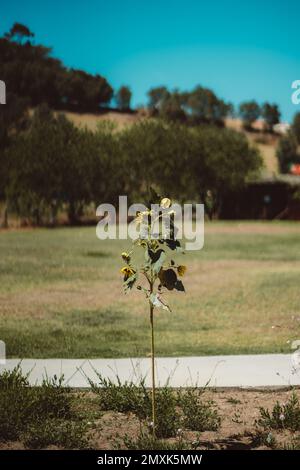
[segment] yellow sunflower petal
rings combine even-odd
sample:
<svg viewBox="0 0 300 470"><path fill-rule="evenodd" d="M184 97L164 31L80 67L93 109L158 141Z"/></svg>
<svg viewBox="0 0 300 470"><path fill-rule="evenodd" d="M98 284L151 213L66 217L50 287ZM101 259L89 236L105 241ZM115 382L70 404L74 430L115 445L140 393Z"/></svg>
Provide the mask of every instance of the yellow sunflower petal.
<svg viewBox="0 0 300 470"><path fill-rule="evenodd" d="M178 275L180 276L184 276L185 273L187 269L187 267L183 265L179 265L177 269Z"/></svg>

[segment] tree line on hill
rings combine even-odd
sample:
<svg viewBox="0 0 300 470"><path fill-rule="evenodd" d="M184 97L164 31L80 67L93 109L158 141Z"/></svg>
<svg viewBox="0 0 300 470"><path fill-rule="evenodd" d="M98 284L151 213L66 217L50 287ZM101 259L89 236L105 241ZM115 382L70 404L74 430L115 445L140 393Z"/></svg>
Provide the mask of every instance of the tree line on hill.
<svg viewBox="0 0 300 470"><path fill-rule="evenodd" d="M117 90L113 89L106 79L98 74L93 75L84 71L65 67L60 60L52 57L51 48L34 44L35 35L28 27L20 23L15 23L11 28L0 40L0 77L6 84L9 93L27 101L27 105L34 107L39 104L46 103L53 109L61 109L78 111L95 112L107 107L113 99L119 111L130 111L132 94L130 88L124 85ZM265 121L267 131L272 131L273 125L279 122L280 112L276 104L265 103L261 106L253 100L242 103L236 111L231 103L226 102L218 97L212 90L199 86L190 91L168 90L164 85L148 90L148 110L151 116L159 116L168 120L191 124L207 123L219 125L223 125L226 116L234 114L240 116L246 129L251 130L253 122L261 116Z"/></svg>
<svg viewBox="0 0 300 470"><path fill-rule="evenodd" d="M55 224L58 212L62 209L67 211L70 223L76 223L89 205L97 205L104 201L116 203L118 195L126 193L133 202L145 195L150 185L154 185L165 194L180 200L204 201L209 213L218 212L226 193L243 186L252 175L258 172L262 162L257 150L249 146L246 135L224 128L225 116L234 114L233 106L219 98L212 90L199 86L189 92L171 91L164 87L151 88L148 93L148 118L118 132L111 124L102 123L95 132L77 128L61 112L53 113L53 109L60 110L69 109L94 112L109 104L113 97L119 110L130 110L131 91L125 85L115 92L105 78L78 70L68 69L58 60L51 57L51 49L33 43L34 35L26 26L16 23L0 41L0 77L7 85L7 105L1 106L0 123L0 200L5 202L5 207L36 224L48 223ZM246 129L251 130L254 121L260 116L264 117L267 131L271 131L280 116L278 106L266 103L261 106L252 101L241 104L238 112ZM282 170L286 172L291 162L298 161L297 147L300 141L300 114L295 117L292 131L280 140L278 154ZM35 110L30 115L29 108Z"/></svg>
<svg viewBox="0 0 300 470"><path fill-rule="evenodd" d="M40 105L35 111L33 115L20 121L20 132L10 137L10 144L0 153L1 197L5 201L9 211L14 211L34 224L55 224L58 212L63 209L68 213L70 223L77 223L87 206L96 206L102 202L118 203L118 195L127 194L130 202L134 202L146 196L149 187L153 185L164 193L180 201L204 201L210 211L218 211L226 192L241 187L249 177L260 169L261 159L257 151L251 147L243 134L227 129L207 125L191 127L158 119L142 120L118 132L111 123L103 121L95 132L77 127L62 114L53 112L45 105Z"/></svg>
<svg viewBox="0 0 300 470"><path fill-rule="evenodd" d="M81 111L85 110L96 111L100 106L109 103L113 95L113 89L106 79L98 75L93 76L81 70L69 69L63 66L60 60L51 57L51 49L45 46L32 44L34 34L24 25L15 23L9 32L0 39L0 55L1 59L0 70L1 80L5 81L7 89L10 93L27 100L29 106L35 106L44 102L53 108L69 108Z"/></svg>

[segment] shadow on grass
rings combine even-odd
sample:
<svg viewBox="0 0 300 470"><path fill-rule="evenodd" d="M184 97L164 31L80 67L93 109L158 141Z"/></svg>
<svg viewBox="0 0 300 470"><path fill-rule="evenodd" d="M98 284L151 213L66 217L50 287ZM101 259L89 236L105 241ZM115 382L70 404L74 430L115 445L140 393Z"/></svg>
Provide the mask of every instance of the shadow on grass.
<svg viewBox="0 0 300 470"><path fill-rule="evenodd" d="M83 253L83 256L94 258L105 258L112 257L112 254L110 253L105 252L101 251L96 251L97 250L93 251L88 251Z"/></svg>

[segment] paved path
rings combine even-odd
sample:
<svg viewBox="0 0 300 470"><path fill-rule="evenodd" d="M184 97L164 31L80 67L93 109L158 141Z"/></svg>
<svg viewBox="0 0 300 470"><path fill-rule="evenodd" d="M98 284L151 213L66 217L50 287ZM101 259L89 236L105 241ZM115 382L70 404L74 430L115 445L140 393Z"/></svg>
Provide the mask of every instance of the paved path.
<svg viewBox="0 0 300 470"><path fill-rule="evenodd" d="M169 378L169 386L175 387L196 385L203 386L209 381L209 386L218 387L256 387L300 385L300 370L296 374L293 370L290 354L267 354L265 355L244 355L168 358L157 358L156 362L157 370L157 381L159 386L164 385ZM21 366L24 372L31 371L30 378L31 384L38 384L46 374L50 377L54 375L60 376L64 374L65 384L74 387L89 387L87 377L97 382L96 370L104 376L114 379L118 375L123 383L126 380L138 382L140 377L146 376L146 384L150 385L150 359L146 358L132 359L22 359ZM18 359L8 359L5 365L0 365L0 371L13 368L21 361Z"/></svg>

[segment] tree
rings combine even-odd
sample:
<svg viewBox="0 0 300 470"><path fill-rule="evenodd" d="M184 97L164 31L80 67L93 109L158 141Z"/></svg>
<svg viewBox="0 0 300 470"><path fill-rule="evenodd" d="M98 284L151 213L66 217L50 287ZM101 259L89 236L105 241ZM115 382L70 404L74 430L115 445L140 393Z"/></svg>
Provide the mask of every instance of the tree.
<svg viewBox="0 0 300 470"><path fill-rule="evenodd" d="M159 87L155 87L150 89L147 94L149 99L148 106L149 110L152 112L159 112L160 109L164 101L168 98L169 94L169 92L165 86L161 86Z"/></svg>
<svg viewBox="0 0 300 470"><path fill-rule="evenodd" d="M265 121L267 130L270 132L274 131L273 130L273 126L279 122L281 114L279 110L278 105L274 104L271 104L267 102L262 105L261 112L262 117Z"/></svg>
<svg viewBox="0 0 300 470"><path fill-rule="evenodd" d="M299 112L297 113L296 113L293 119L292 128L293 132L297 139L298 145L300 145L300 112Z"/></svg>
<svg viewBox="0 0 300 470"><path fill-rule="evenodd" d="M115 99L118 109L123 110L129 110L130 108L130 103L132 95L132 93L129 87L127 86L121 86L117 92L115 96Z"/></svg>
<svg viewBox="0 0 300 470"><path fill-rule="evenodd" d="M260 107L257 102L253 100L254 101L245 102L241 103L239 107L239 114L243 122L245 129L246 129L250 130L254 121L257 120L260 115L261 111Z"/></svg>
<svg viewBox="0 0 300 470"><path fill-rule="evenodd" d="M182 95L179 91L175 90L174 92L170 93L162 100L159 111L160 116L168 120L173 121L177 121L181 122L185 121L186 117L185 112L183 108L183 99Z"/></svg>
<svg viewBox="0 0 300 470"><path fill-rule="evenodd" d="M232 109L232 105L218 98L212 90L198 86L192 91L181 91L176 89L171 92L167 90L167 87L161 87L153 88L148 92L149 102L148 106L151 113L167 119L171 121L186 121L194 125L202 123L206 123L223 126L225 118Z"/></svg>
<svg viewBox="0 0 300 470"><path fill-rule="evenodd" d="M5 161L9 162L8 171L7 197L12 207L23 217L36 224L48 221L54 226L58 210L62 207L67 210L70 223L74 224L78 223L85 207L93 202L97 205L104 201L116 203L119 195L124 193L123 183L124 179L123 155L119 150L119 139L106 124L101 124L95 133L89 130L78 128L62 114L55 115L46 105L41 105L35 111L26 129L18 135L7 151Z"/></svg>
<svg viewBox="0 0 300 470"><path fill-rule="evenodd" d="M146 196L151 185L156 185L166 193L179 199L181 199L185 196L188 186L188 156L191 145L191 136L188 128L173 122L158 119L156 120L143 120L123 129L119 135L120 153L123 159L121 166L125 183L124 182L125 193L129 195L132 202L138 198Z"/></svg>
<svg viewBox="0 0 300 470"><path fill-rule="evenodd" d="M27 124L26 110L28 105L26 98L21 98L9 92L7 96L7 104L1 108L0 121L0 200L5 201L3 215L3 219L1 224L5 229L8 225L8 213L7 194L7 190L9 183L9 162L7 158L7 151L9 147L15 139L19 132L25 128Z"/></svg>
<svg viewBox="0 0 300 470"><path fill-rule="evenodd" d="M119 200L119 195L126 193L126 171L124 161L124 156L120 147L120 138L119 134L115 132L115 127L111 122L103 121L98 124L96 132L90 135L90 148L85 150L88 155L88 166L87 171L89 171L90 179L91 200L98 206L103 201L117 204Z"/></svg>
<svg viewBox="0 0 300 470"><path fill-rule="evenodd" d="M259 170L262 164L261 158L257 151L250 146L245 136L237 132L226 129L219 129L214 126L205 126L189 127L168 121L156 120L142 121L122 131L120 135L120 151L124 158L123 167L126 183L126 194L130 195L133 200L138 197L145 196L148 188L153 185L178 200L205 200L207 191L211 191L212 197L220 204L225 193L242 187L249 176ZM143 171L147 167L147 172Z"/></svg>
<svg viewBox="0 0 300 470"><path fill-rule="evenodd" d="M34 220L36 224L40 224L43 217L50 212L50 219L54 222L57 211L63 204L67 204L70 222L75 223L84 204L90 202L89 173L85 170L89 168L88 158L90 149L86 142L85 131L77 128L62 115L55 116L46 106L41 106L35 111L28 130L20 134L9 150L10 174L8 190L8 198L20 215Z"/></svg>
<svg viewBox="0 0 300 470"><path fill-rule="evenodd" d="M276 153L278 160L281 173L289 173L290 167L293 163L300 163L300 158L297 152L297 140L295 134L291 131L280 138L277 149Z"/></svg>
<svg viewBox="0 0 300 470"><path fill-rule="evenodd" d="M28 27L20 23L14 23L9 32L5 34L5 38L11 41L15 41L21 45L26 38L29 43L32 37L34 37L34 33L32 33Z"/></svg>
<svg viewBox="0 0 300 470"><path fill-rule="evenodd" d="M67 69L58 59L51 57L51 48L40 45L32 45L29 41L23 43L24 37L32 37L32 33L25 26L15 25L5 38L0 38L0 78L5 81L8 90L18 96L29 98L31 106L36 106L42 103L47 103L52 109L73 108L80 110L97 111L99 107L110 102L113 94L113 89L104 77L97 74L92 75L80 70Z"/></svg>
<svg viewBox="0 0 300 470"><path fill-rule="evenodd" d="M230 106L216 96L214 92L209 89L197 86L191 93L187 94L186 104L188 111L191 117L196 123L203 122L215 124L222 123L224 119L230 110Z"/></svg>
<svg viewBox="0 0 300 470"><path fill-rule="evenodd" d="M203 202L207 201L208 191L216 211L220 208L223 198L228 192L237 190L243 187L249 177L257 174L262 165L262 158L256 149L250 146L248 141L245 135L229 129L220 129L210 126L203 126L196 129L193 134L193 147L187 164L190 176L189 181L189 187L191 192L200 195Z"/></svg>
<svg viewBox="0 0 300 470"><path fill-rule="evenodd" d="M97 111L101 105L107 104L111 99L113 94L113 90L106 80L106 79L98 75L93 76L81 70L72 69L63 75L62 82L62 87L60 92L64 99L66 105L76 109L91 111Z"/></svg>

